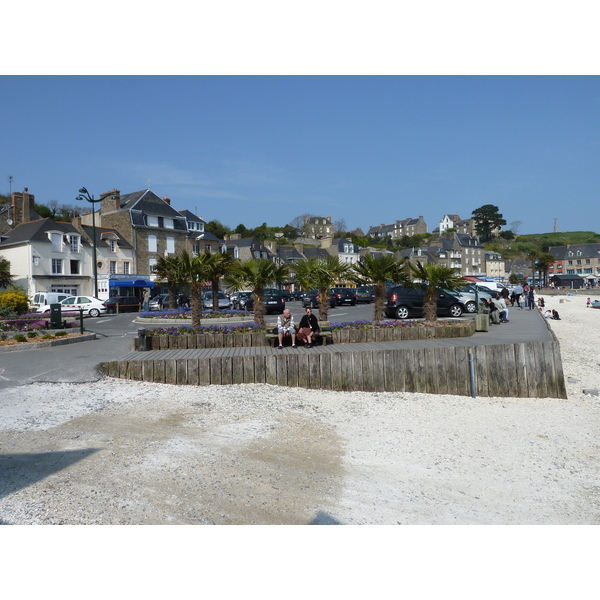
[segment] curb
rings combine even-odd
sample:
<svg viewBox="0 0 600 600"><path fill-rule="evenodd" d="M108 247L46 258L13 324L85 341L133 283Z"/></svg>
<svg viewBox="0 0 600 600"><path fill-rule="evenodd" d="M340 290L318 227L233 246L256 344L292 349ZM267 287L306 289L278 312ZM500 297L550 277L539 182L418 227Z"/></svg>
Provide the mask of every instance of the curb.
<svg viewBox="0 0 600 600"><path fill-rule="evenodd" d="M68 338L52 340L45 342L41 342L25 343L17 345L0 347L0 353L32 350L45 348L55 346L65 345L98 339L95 333L91 333L75 338Z"/></svg>

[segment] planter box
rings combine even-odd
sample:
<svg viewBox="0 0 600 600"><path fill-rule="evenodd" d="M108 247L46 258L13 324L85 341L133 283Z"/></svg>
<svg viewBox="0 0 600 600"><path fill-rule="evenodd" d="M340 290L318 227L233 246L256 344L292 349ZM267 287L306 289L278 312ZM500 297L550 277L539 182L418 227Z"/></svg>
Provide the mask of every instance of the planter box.
<svg viewBox="0 0 600 600"><path fill-rule="evenodd" d="M470 320L442 327L432 327L426 326L371 329L346 329L332 330L332 343L338 344L345 343L365 343L385 341L397 341L442 338L467 337L475 334L475 321ZM264 347L269 345L265 333L250 333L218 334L187 334L167 336L147 336L148 350L202 348L251 347ZM134 350L137 350L138 339L134 337Z"/></svg>

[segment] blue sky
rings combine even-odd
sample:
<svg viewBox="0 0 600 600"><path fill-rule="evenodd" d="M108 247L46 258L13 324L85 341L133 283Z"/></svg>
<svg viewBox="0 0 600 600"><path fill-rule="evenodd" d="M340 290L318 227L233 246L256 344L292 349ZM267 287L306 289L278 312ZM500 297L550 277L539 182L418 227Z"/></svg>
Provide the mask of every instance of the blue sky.
<svg viewBox="0 0 600 600"><path fill-rule="evenodd" d="M431 232L445 213L457 213L465 219L481 204L496 204L508 223L521 220L520 234L553 231L555 217L560 230L600 230L598 213L600 129L600 79L595 76L26 76L4 76L0 78L0 114L4 143L0 146L1 192L8 193L11 174L13 192L28 187L40 203L52 200L72 204L79 188L85 185L95 196L114 187L125 193L150 188L160 196L168 195L177 209L188 209L208 220L217 219L229 226L284 225L296 216L307 212L344 220L351 230L423 214Z"/></svg>

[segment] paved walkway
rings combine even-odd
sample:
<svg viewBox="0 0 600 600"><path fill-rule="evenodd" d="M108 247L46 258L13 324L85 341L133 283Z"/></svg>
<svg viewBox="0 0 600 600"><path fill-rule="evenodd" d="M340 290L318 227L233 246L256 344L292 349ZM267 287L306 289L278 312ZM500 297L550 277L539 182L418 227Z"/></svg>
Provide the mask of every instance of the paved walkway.
<svg viewBox="0 0 600 600"><path fill-rule="evenodd" d="M509 308L509 322L497 325L490 325L488 332L476 332L473 336L462 338L432 339L424 340L360 343L332 344L310 348L299 346L295 349L286 345L281 351L275 347L191 349L156 350L144 352L131 351L117 360L143 360L186 359L243 356L271 354L310 353L327 353L350 352L410 348L443 347L459 346L464 347L545 341L552 340L547 321L537 309L532 310Z"/></svg>

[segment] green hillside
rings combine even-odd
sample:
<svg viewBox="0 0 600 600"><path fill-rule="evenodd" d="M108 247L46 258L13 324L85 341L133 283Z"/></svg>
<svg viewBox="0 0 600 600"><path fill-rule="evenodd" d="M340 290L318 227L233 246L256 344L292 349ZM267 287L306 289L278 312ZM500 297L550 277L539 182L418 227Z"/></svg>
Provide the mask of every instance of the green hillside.
<svg viewBox="0 0 600 600"><path fill-rule="evenodd" d="M576 231L574 232L563 232L523 235L518 235L518 242L532 242L541 246L543 251L547 251L550 246L560 246L572 244L600 243L600 234L589 231Z"/></svg>

